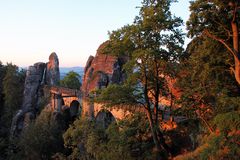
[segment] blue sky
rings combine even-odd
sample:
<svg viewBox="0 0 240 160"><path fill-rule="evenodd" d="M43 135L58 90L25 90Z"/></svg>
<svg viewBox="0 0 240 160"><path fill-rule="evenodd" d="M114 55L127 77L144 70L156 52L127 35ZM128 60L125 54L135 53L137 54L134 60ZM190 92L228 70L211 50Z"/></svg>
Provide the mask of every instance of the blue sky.
<svg viewBox="0 0 240 160"><path fill-rule="evenodd" d="M135 7L141 5L141 0L59 0L0 0L0 60L4 63L11 62L19 66L24 67L31 65L36 62L46 62L51 52L57 52L60 62L60 66L64 67L77 66L84 66L90 54L91 55L95 55L97 49L100 44L108 39L108 31L116 30L124 25L131 23L136 15L138 14L138 9ZM189 4L188 0L179 0L180 2L172 6L172 11L176 16L180 16L186 21L189 15L188 8Z"/></svg>

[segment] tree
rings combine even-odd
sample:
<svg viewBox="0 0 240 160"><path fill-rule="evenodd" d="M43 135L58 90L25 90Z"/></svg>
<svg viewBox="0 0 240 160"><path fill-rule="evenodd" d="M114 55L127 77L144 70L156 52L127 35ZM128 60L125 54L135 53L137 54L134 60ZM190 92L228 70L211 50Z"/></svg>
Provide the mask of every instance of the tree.
<svg viewBox="0 0 240 160"><path fill-rule="evenodd" d="M187 29L189 30L188 34L191 38L196 37L203 35L217 41L223 45L228 51L232 56L235 64L230 67L235 76L236 81L240 84L240 66L239 35L239 28L240 8L240 4L239 0L196 0L191 2L190 10L191 14L188 22L187 23Z"/></svg>
<svg viewBox="0 0 240 160"><path fill-rule="evenodd" d="M22 103L23 91L24 87L25 75L25 71L19 71L17 66L10 63L11 64L7 64L6 69L6 74L3 80L3 84L4 102L4 109L5 111L4 116L9 118L7 120L10 126L11 120L15 113L20 107Z"/></svg>
<svg viewBox="0 0 240 160"><path fill-rule="evenodd" d="M231 111L240 108L238 104L240 99L238 94L240 89L232 76L230 76L229 67L228 62L232 59L226 54L227 50L221 44L206 37L200 37L192 40L192 42L188 45L185 56L180 62L181 62L180 70L178 78L178 88L181 88L181 98L180 102L181 108L179 109L183 115L189 118L199 119L210 132L214 132L214 128L209 123L217 114Z"/></svg>
<svg viewBox="0 0 240 160"><path fill-rule="evenodd" d="M236 112L231 112L220 114L219 114L213 119L213 123L218 129L215 133L208 135L206 135L202 136L200 142L201 146L192 152L175 157L176 160L192 160L199 159L203 160L207 159L211 159L215 160L220 159L225 159L238 160L240 152L239 143L240 134L238 133L240 129L239 125L240 117L239 112L235 111Z"/></svg>
<svg viewBox="0 0 240 160"><path fill-rule="evenodd" d="M202 130L198 135L201 140L198 140L199 146L195 151L180 158L181 159L217 159L221 158L230 159L237 159L239 156L239 151L237 148L238 142L235 140L240 137L236 132L238 127L235 126L237 119L239 119L239 101L240 103L239 92L238 68L239 62L239 53L236 42L239 43L237 38L239 33L236 34L234 30L234 25L238 23L237 17L239 17L239 13L237 5L239 5L239 1L215 0L206 1L200 0L192 1L190 8L192 12L188 24L189 36L194 38L189 45L184 56L180 61L182 70L179 75L179 82L182 93L180 110L185 116L200 120L203 124ZM234 78L229 71L233 61L235 62ZM233 56L229 56L228 52L232 53ZM222 128L228 128L224 132ZM235 5L235 12L233 9Z"/></svg>
<svg viewBox="0 0 240 160"><path fill-rule="evenodd" d="M0 63L0 115L3 109L4 102L3 87L3 83L2 83L5 76L6 69L4 65L3 66L1 60Z"/></svg>
<svg viewBox="0 0 240 160"><path fill-rule="evenodd" d="M82 118L75 121L73 125L64 133L64 140L65 146L72 149L72 153L67 157L70 159L75 159L108 160L117 159L122 160L145 159L154 159L155 155L150 153L150 151L154 145L152 143L149 137L148 138L149 132L147 128L148 124L145 116L141 113L126 117L125 119L118 121L118 123L111 123L107 129L100 125L94 121L90 121Z"/></svg>
<svg viewBox="0 0 240 160"><path fill-rule="evenodd" d="M63 78L64 79L60 81L60 84L61 86L73 89L80 89L81 85L80 79L80 75L77 73L73 71L71 71Z"/></svg>
<svg viewBox="0 0 240 160"><path fill-rule="evenodd" d="M40 114L36 119L36 120L30 123L25 129L21 135L17 143L16 144L18 150L15 154L11 154L11 159L50 159L55 153L60 152L64 152L63 140L62 136L63 132L61 124L58 124L56 120L54 117L53 113L45 109Z"/></svg>
<svg viewBox="0 0 240 160"><path fill-rule="evenodd" d="M134 24L125 26L117 31L113 31L110 35L110 39L106 48L105 47L105 52L110 53L111 50L115 55L122 56L128 56L130 60L126 63L125 68L128 73L128 85L118 86L111 86L104 90L98 99L99 101L114 105L133 105L133 104L142 106L147 115L155 145L158 153L164 150L168 153L170 153L169 147L166 144L162 133L159 128L158 118L159 110L159 97L166 95L169 93L166 80L167 77L174 77L174 70L177 65L178 59L182 52L183 34L179 28L183 22L180 18L173 16L169 10L171 4L174 0L166 0L162 1L156 0L143 0L139 15L135 19ZM152 109L152 108L154 108L154 113Z"/></svg>
<svg viewBox="0 0 240 160"><path fill-rule="evenodd" d="M22 102L24 84L25 76L25 71L21 70L22 71L19 71L17 66L10 63L5 66L0 63L0 146L1 154L0 158L6 159L8 151L9 143L9 133L12 119L16 111L20 106Z"/></svg>
<svg viewBox="0 0 240 160"><path fill-rule="evenodd" d="M87 152L85 146L83 145L86 145L88 137L94 128L94 123L90 121L87 119L80 118L75 121L74 122L63 135L64 141L64 146L67 148L71 149L72 153L69 156L70 159L94 159L93 155L92 154Z"/></svg>

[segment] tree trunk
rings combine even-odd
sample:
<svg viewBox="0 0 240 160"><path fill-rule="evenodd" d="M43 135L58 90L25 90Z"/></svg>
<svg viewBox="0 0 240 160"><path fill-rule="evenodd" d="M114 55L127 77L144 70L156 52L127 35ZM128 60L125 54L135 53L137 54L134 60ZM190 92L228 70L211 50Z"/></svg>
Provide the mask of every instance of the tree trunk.
<svg viewBox="0 0 240 160"><path fill-rule="evenodd" d="M239 63L240 59L239 46L239 30L237 20L238 17L237 16L239 7L237 2L236 2L232 5L234 6L233 13L233 18L231 24L232 31L233 33L233 49L235 65L234 73L236 81L237 81L239 85L240 83L240 61Z"/></svg>
<svg viewBox="0 0 240 160"><path fill-rule="evenodd" d="M155 78L155 86L156 84L155 88L156 86L154 93L155 93L154 98L155 99L154 106L155 122L155 123L158 127L158 121L159 121L158 117L159 107L159 99L160 91L159 76L159 70L158 63L156 59L156 57L154 58L155 66L155 75L156 73Z"/></svg>
<svg viewBox="0 0 240 160"><path fill-rule="evenodd" d="M152 134L153 140L156 147L158 160L160 160L161 159L163 155L159 154L162 152L160 151L165 151L169 157L170 156L172 155L171 150L167 144L165 143L165 139L158 126L155 125L152 117L151 111L146 109L146 113L150 126L150 127Z"/></svg>
<svg viewBox="0 0 240 160"><path fill-rule="evenodd" d="M235 78L238 84L240 85L240 60L235 58L235 71L234 72Z"/></svg>
<svg viewBox="0 0 240 160"><path fill-rule="evenodd" d="M161 129L157 128L157 135L159 138L160 145L167 151L168 156L172 157L170 156L172 156L172 151L170 147L166 144L166 141L163 134L160 130Z"/></svg>
<svg viewBox="0 0 240 160"><path fill-rule="evenodd" d="M146 113L150 126L150 128L152 133L153 139L154 142L158 152L162 151L161 150L161 147L157 137L157 133L153 122L151 111L150 111L146 109Z"/></svg>
<svg viewBox="0 0 240 160"><path fill-rule="evenodd" d="M213 133L213 129L207 121L201 116L199 118L201 119L208 129L210 133Z"/></svg>
<svg viewBox="0 0 240 160"><path fill-rule="evenodd" d="M196 113L198 117L206 126L210 133L213 133L214 130L212 126L211 128L211 125L206 121L208 120L204 120L206 119L202 116L204 114L199 111L201 110L197 110ZM203 104L202 103L200 107L202 108L206 108L207 107Z"/></svg>
<svg viewBox="0 0 240 160"><path fill-rule="evenodd" d="M154 143L156 147L157 153L157 160L161 160L163 155L161 155L161 151L167 151L168 154L168 150L165 150L164 146L159 142L164 141L165 144L165 140L160 138L158 135L159 126L155 124L158 124L158 120L157 123L153 123L157 121L152 120L154 119L153 118L151 110L151 105L148 93L148 82L146 70L144 67L144 97L146 102L146 106L145 110L149 123L153 139ZM154 105L154 110L156 107L156 102ZM158 97L157 99L157 108L158 106ZM158 110L156 110L156 113L158 113ZM163 136L161 137L163 138Z"/></svg>
<svg viewBox="0 0 240 160"><path fill-rule="evenodd" d="M154 97L155 101L154 104L154 108L155 120L155 124L158 125L159 120L158 116L159 112L159 96L160 94L159 89L159 85L157 81L156 84L157 82L156 87L156 89Z"/></svg>
<svg viewBox="0 0 240 160"><path fill-rule="evenodd" d="M157 137L157 133L155 128L153 119L151 111L151 106L148 95L148 86L146 73L146 71L144 75L145 77L144 92L144 97L147 105L145 109L146 114L149 122L152 135L154 143L156 147L157 153L157 160L161 160L161 154L160 156L161 148L161 147Z"/></svg>
<svg viewBox="0 0 240 160"><path fill-rule="evenodd" d="M236 19L235 17L231 23L231 25L233 33L233 47L235 55L234 57L235 65L235 71L234 69L235 78L239 85L240 83L240 60L239 45L239 32L238 25L236 21Z"/></svg>

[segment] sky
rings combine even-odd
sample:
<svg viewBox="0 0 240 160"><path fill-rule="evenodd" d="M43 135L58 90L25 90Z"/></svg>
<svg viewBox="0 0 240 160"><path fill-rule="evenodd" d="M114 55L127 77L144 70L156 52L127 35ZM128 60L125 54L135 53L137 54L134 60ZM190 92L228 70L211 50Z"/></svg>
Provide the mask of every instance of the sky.
<svg viewBox="0 0 240 160"><path fill-rule="evenodd" d="M53 52L57 53L60 63L60 67L67 67L80 66L84 67L87 60L90 55L95 55L99 45L108 39L108 31L115 30L133 22L135 16L138 15L139 8L135 6L141 6L141 0L0 0L0 59L4 64L7 62L11 62L21 67L26 67L32 65L37 62L47 62L49 55ZM174 4L171 8L172 13L186 21L189 15L189 4L188 0L179 0L179 3ZM186 39L186 43L190 42Z"/></svg>

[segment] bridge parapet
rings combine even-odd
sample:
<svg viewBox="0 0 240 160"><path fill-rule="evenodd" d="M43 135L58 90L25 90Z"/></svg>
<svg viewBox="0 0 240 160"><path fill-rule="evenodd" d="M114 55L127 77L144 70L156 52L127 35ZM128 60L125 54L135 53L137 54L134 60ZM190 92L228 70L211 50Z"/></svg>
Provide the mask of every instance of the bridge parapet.
<svg viewBox="0 0 240 160"><path fill-rule="evenodd" d="M81 97L82 95L81 91L76 89L72 89L64 87L56 86L44 86L47 87L52 94L61 94L63 98L64 97Z"/></svg>

